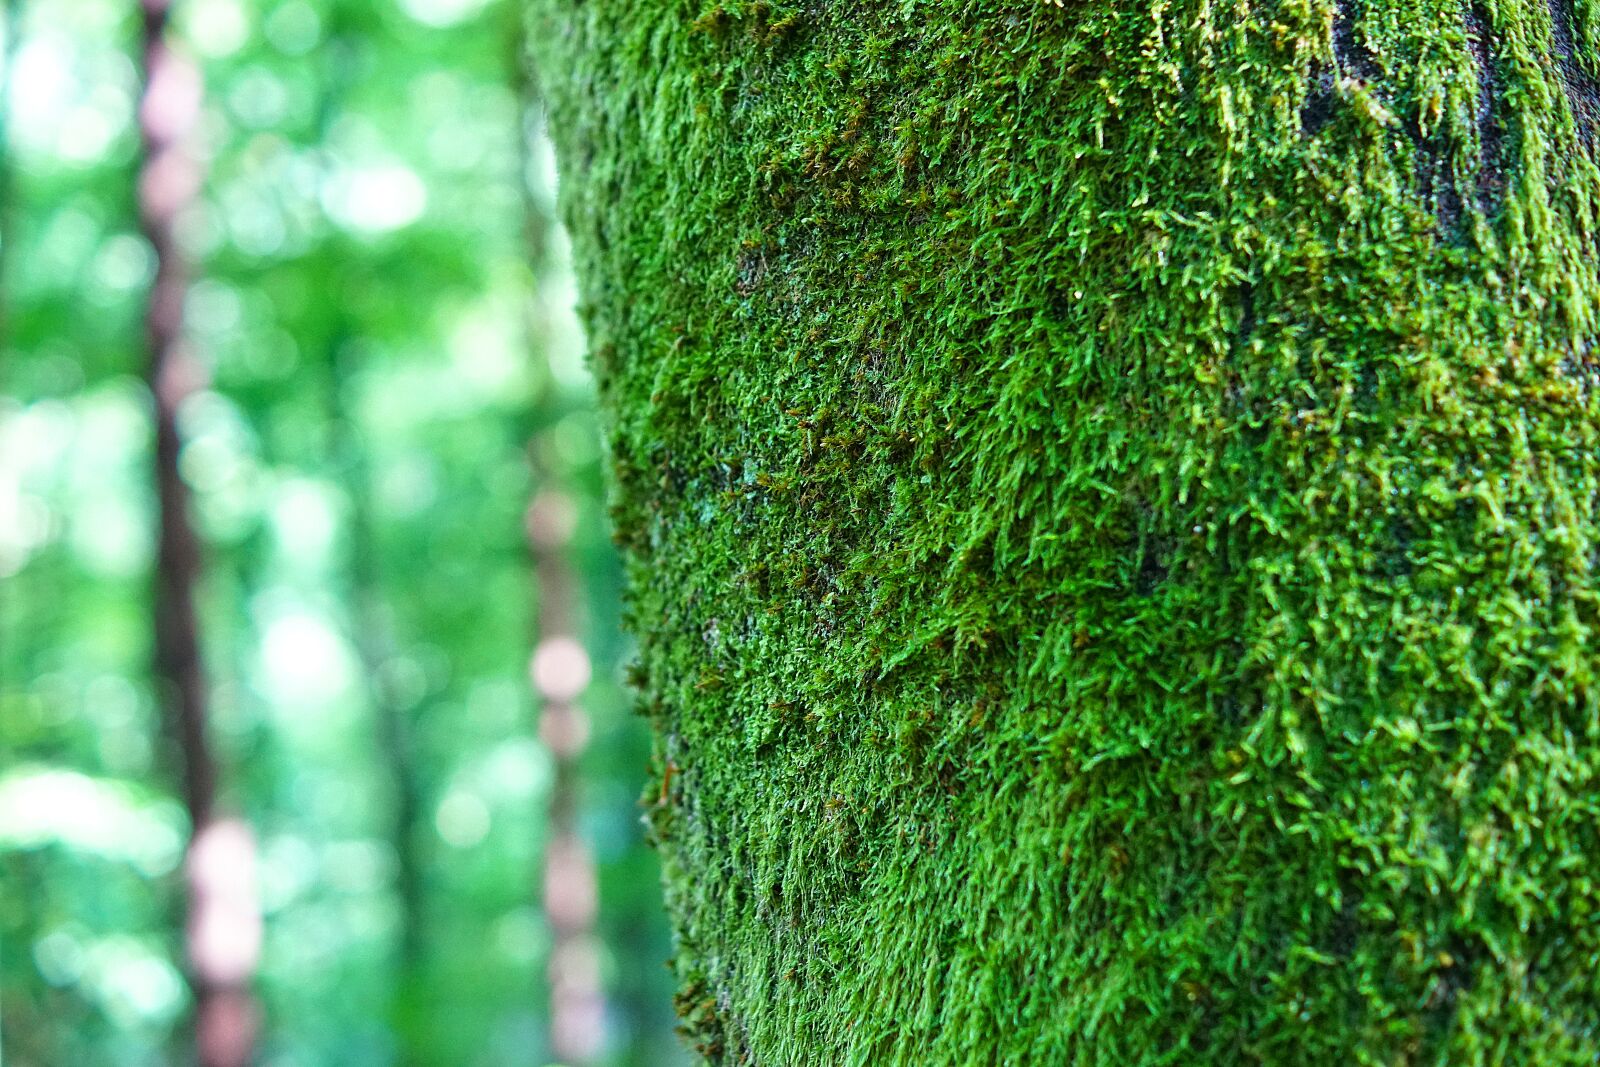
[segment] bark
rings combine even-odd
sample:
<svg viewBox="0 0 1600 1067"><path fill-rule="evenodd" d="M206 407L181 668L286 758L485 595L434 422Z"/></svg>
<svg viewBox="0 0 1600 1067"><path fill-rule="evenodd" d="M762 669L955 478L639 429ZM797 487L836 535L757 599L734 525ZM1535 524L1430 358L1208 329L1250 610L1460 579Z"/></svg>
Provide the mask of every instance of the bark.
<svg viewBox="0 0 1600 1067"><path fill-rule="evenodd" d="M662 848L685 1032L708 1061L731 1064L1592 1063L1599 1055L1599 889L1600 691L1590 648L1600 619L1600 399L1595 361L1600 20L1593 5L1562 0L1308 0L1280 3L945 0L904 4L530 0L616 476L616 534L628 556L640 702L658 735L651 821Z"/></svg>
<svg viewBox="0 0 1600 1067"><path fill-rule="evenodd" d="M147 376L154 407L158 531L153 608L154 670L166 723L180 757L183 799L192 825L184 863L188 894L185 946L194 1001L194 1039L200 1067L242 1067L251 1060L258 1013L249 987L261 943L260 916L255 894L253 837L245 823L218 814L218 766L207 732L207 681L195 599L202 575L201 547L189 515L189 492L180 472L179 411L200 383L200 370L183 336L187 270L178 234L179 221L197 195L201 174L189 142L200 113L201 85L198 70L169 45L167 31L172 6L165 0L142 0L144 90L138 113L143 149L138 179L138 199L142 228L155 254L156 266L146 317L148 352Z"/></svg>

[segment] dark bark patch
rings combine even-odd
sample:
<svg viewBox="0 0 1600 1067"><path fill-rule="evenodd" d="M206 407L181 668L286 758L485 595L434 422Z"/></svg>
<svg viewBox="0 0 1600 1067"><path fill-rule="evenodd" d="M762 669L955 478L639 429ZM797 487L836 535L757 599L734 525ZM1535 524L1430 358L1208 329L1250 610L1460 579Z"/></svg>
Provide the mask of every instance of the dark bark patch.
<svg viewBox="0 0 1600 1067"><path fill-rule="evenodd" d="M1475 186L1471 193L1480 216L1488 219L1500 212L1507 187L1502 77L1494 51L1489 19L1479 0L1473 0L1464 13L1464 27L1477 88L1473 116L1478 139L1478 164ZM1415 169L1419 196L1432 205L1441 238L1457 242L1466 239L1466 205L1462 197L1461 180L1451 162L1451 145L1448 131L1441 128L1426 138L1413 131L1412 138L1416 153Z"/></svg>
<svg viewBox="0 0 1600 1067"><path fill-rule="evenodd" d="M1471 990L1477 971L1477 964L1482 954L1476 942L1470 941L1457 932L1451 931L1434 957L1436 967L1427 988L1423 1005L1424 1024L1435 1042L1442 1043L1455 1023L1460 998Z"/></svg>
<svg viewBox="0 0 1600 1067"><path fill-rule="evenodd" d="M1419 197L1432 207L1440 237L1451 239L1458 237L1462 230L1464 206L1454 179L1454 169L1450 164L1447 137L1441 130L1426 138L1412 130L1411 136L1415 151L1414 171Z"/></svg>
<svg viewBox="0 0 1600 1067"><path fill-rule="evenodd" d="M1357 42L1355 32L1356 14L1353 8L1353 0L1339 0L1335 7L1331 33L1333 64L1318 62L1312 70L1312 86L1301 112L1302 133L1306 138L1314 137L1333 119L1338 109L1340 81L1348 77L1367 83L1374 81L1382 74L1374 57Z"/></svg>
<svg viewBox="0 0 1600 1067"><path fill-rule="evenodd" d="M1479 141L1480 164L1477 179L1477 197L1479 210L1487 218L1498 212L1503 203L1507 187L1503 96L1504 87L1494 50L1489 18L1480 3L1473 2L1466 13L1468 46L1472 55L1478 83L1475 118Z"/></svg>
<svg viewBox="0 0 1600 1067"><path fill-rule="evenodd" d="M1338 73L1335 68L1324 63L1318 63L1312 73L1312 88L1301 111L1302 136L1309 138L1316 136L1331 120L1336 110Z"/></svg>
<svg viewBox="0 0 1600 1067"><path fill-rule="evenodd" d="M1561 375L1576 384L1580 395L1585 398L1591 395L1600 384L1600 361L1596 361L1595 344L1593 340L1586 340L1569 348L1568 352L1558 365Z"/></svg>
<svg viewBox="0 0 1600 1067"><path fill-rule="evenodd" d="M1336 5L1332 31L1332 42L1335 58L1340 71L1346 77L1355 78L1367 83L1376 81L1383 75L1374 55L1357 41L1355 32L1356 18L1352 0L1340 0Z"/></svg>
<svg viewBox="0 0 1600 1067"><path fill-rule="evenodd" d="M1168 579L1174 547L1170 539L1152 537L1142 546L1140 565L1135 577L1134 590L1137 595L1144 597L1153 596Z"/></svg>
<svg viewBox="0 0 1600 1067"><path fill-rule="evenodd" d="M1238 308L1238 318L1229 340L1228 359L1230 370L1227 398L1230 405L1236 410L1243 411L1245 404L1244 389L1237 370L1245 356L1258 328L1255 283L1246 281L1238 287L1235 298Z"/></svg>
<svg viewBox="0 0 1600 1067"><path fill-rule="evenodd" d="M1574 31L1575 19L1573 0L1548 0L1552 26L1551 48L1569 105L1581 139L1586 146L1593 146L1596 130L1600 128L1600 82L1586 68L1579 57Z"/></svg>
<svg viewBox="0 0 1600 1067"><path fill-rule="evenodd" d="M1413 572L1412 548L1415 538L1415 531L1408 516L1399 514L1390 517L1385 526L1384 539L1378 554L1377 575L1391 581L1397 581L1410 577Z"/></svg>
<svg viewBox="0 0 1600 1067"><path fill-rule="evenodd" d="M1260 407L1259 396L1253 397L1248 393L1244 384L1245 376L1241 373L1249 348L1259 329L1259 314L1257 308L1257 283L1248 280L1238 287L1235 298L1238 309L1238 317L1229 342L1227 383L1225 395L1227 409L1251 448L1258 446L1265 436L1266 417Z"/></svg>
<svg viewBox="0 0 1600 1067"><path fill-rule="evenodd" d="M757 247L745 246L739 254L736 266L737 275L736 290L740 295L750 296L760 285L767 271L767 260L763 249Z"/></svg>
<svg viewBox="0 0 1600 1067"><path fill-rule="evenodd" d="M1487 14L1480 0L1473 0L1464 13L1465 27L1477 88L1473 120L1478 133L1480 160L1473 197L1475 206L1484 217L1493 216L1502 206L1507 186L1502 76L1494 52ZM1312 86L1301 112L1302 134L1310 138L1319 132L1337 115L1341 82L1356 81L1375 91L1384 84L1384 72L1376 56L1357 36L1359 13L1353 0L1338 0L1330 32L1334 64L1320 64L1312 70ZM1437 232L1442 239L1458 242L1465 236L1468 206L1452 158L1450 132L1441 128L1425 138L1412 122L1404 126L1413 150L1413 173L1418 197L1429 206L1437 221ZM1600 114L1600 92L1595 93L1596 114ZM1570 0L1549 0L1554 5L1570 5ZM1384 92L1384 103L1390 107L1396 103ZM1570 46L1570 21L1564 33ZM1588 77L1573 63L1579 77Z"/></svg>
<svg viewBox="0 0 1600 1067"><path fill-rule="evenodd" d="M1238 288L1239 319L1231 348L1231 355L1236 360L1244 354L1254 336L1258 324L1256 306L1256 285L1252 282L1244 282Z"/></svg>
<svg viewBox="0 0 1600 1067"><path fill-rule="evenodd" d="M1329 948L1332 955L1341 960L1355 961L1359 945L1362 926L1359 912L1361 893L1353 887L1345 887L1341 908L1334 918L1329 931ZM1348 882L1349 878L1342 878L1341 883Z"/></svg>

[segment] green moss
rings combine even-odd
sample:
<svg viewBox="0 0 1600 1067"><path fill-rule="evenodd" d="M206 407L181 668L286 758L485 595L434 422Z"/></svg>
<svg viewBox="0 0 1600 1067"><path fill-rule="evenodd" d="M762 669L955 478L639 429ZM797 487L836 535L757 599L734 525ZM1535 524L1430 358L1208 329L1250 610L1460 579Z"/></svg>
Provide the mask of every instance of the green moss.
<svg viewBox="0 0 1600 1067"><path fill-rule="evenodd" d="M630 560L641 704L657 727L656 781L646 792L677 924L684 1027L708 1060L731 1064L1593 1064L1600 1055L1600 698L1591 643L1600 619L1600 402L1596 364L1596 19L1592 0L1146 0L761 4L533 0L543 70L616 470L616 530Z"/></svg>

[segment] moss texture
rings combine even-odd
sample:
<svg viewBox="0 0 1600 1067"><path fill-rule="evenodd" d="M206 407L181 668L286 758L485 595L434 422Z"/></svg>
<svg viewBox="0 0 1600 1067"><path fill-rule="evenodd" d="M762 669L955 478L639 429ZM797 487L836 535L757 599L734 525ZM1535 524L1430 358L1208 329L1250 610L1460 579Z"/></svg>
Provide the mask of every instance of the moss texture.
<svg viewBox="0 0 1600 1067"><path fill-rule="evenodd" d="M617 534L629 558L642 704L659 736L648 814L665 858L685 1032L717 1064L1593 1064L1600 1059L1600 587L1600 368L1596 364L1600 0L970 0L933 2L531 0L615 465Z"/></svg>

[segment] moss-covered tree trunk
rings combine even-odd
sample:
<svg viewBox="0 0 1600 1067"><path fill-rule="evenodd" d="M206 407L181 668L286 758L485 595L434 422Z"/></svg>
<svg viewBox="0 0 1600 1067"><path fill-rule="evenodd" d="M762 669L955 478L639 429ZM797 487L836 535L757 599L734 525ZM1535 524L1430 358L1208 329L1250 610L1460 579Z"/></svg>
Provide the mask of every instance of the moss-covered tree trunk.
<svg viewBox="0 0 1600 1067"><path fill-rule="evenodd" d="M643 705L659 732L659 761L648 801L665 860L686 1031L710 1061L727 1064L1593 1064L1600 1056L1600 496L1600 368L1595 367L1600 7L1598 0L805 0L532 0L597 371L611 422L619 536L629 557Z"/></svg>

